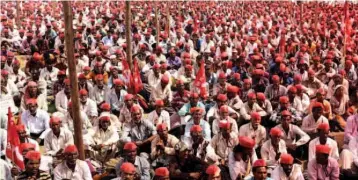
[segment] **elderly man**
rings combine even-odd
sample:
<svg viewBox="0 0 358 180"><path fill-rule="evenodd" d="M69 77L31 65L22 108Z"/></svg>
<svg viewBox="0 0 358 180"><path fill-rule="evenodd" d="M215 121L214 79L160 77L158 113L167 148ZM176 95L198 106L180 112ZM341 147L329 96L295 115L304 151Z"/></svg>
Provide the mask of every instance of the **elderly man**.
<svg viewBox="0 0 358 180"><path fill-rule="evenodd" d="M294 162L294 158L289 154L281 154L280 159L280 165L276 167L273 171L271 176L273 180L274 179L287 180L293 179L298 180L304 180L304 177L302 173L302 168L300 165L292 163Z"/></svg>
<svg viewBox="0 0 358 180"><path fill-rule="evenodd" d="M282 139L284 140L288 149L287 150L296 157L301 155L297 152L301 149L297 149L307 143L310 139L310 137L305 132L301 130L301 128L291 123L292 121L292 115L289 111L285 110L281 112L281 124L277 125L276 128L280 128L283 133Z"/></svg>
<svg viewBox="0 0 358 180"><path fill-rule="evenodd" d="M233 152L229 154L228 161L228 165L231 179L242 179L247 176L251 173L251 164L257 160L256 152L255 152L254 148L255 144L255 140L250 138L246 136L239 136L239 144L234 147Z"/></svg>
<svg viewBox="0 0 358 180"><path fill-rule="evenodd" d="M215 149L215 153L218 155L220 160L221 160L222 164L227 164L228 156L229 154L232 150L238 143L238 141L237 134L232 132L231 128L231 124L227 121L221 121L219 124L220 129L220 133L216 134L211 141L211 146Z"/></svg>
<svg viewBox="0 0 358 180"><path fill-rule="evenodd" d="M120 110L125 106L124 99L124 98L127 93L127 92L124 88L124 83L119 79L114 79L113 81L113 85L112 87L106 95L106 102L110 104L112 109L111 109L114 114L119 114Z"/></svg>
<svg viewBox="0 0 358 180"><path fill-rule="evenodd" d="M121 108L119 117L119 121L124 125L124 123L128 123L132 122L131 112L130 111L132 107L132 106L137 105L134 102L134 96L131 94L126 94L124 97L124 101L125 105ZM139 106L142 111L143 112L142 108Z"/></svg>
<svg viewBox="0 0 358 180"><path fill-rule="evenodd" d="M273 125L275 126L280 123L281 118L280 116L282 111L286 110L290 111L292 115L292 119L295 124L301 124L302 122L302 113L296 110L291 104L289 100L289 97L285 96L281 96L280 98L279 96L279 103L278 107L274 110L270 118L269 122ZM270 124L269 126L271 126Z"/></svg>
<svg viewBox="0 0 358 180"><path fill-rule="evenodd" d="M242 107L240 109L240 117L245 121L240 124L244 124L244 123L249 121L251 118L250 114L253 112L257 112L261 115L259 116L266 116L267 114L257 103L256 94L253 92L251 92L247 94L248 101L244 103Z"/></svg>
<svg viewBox="0 0 358 180"><path fill-rule="evenodd" d="M74 142L73 136L72 132L65 128L61 127L61 122L60 118L54 117L53 116L50 120L50 127L51 129L47 134L44 140L45 152L48 155L54 156L58 156L62 155L63 148L70 144L73 144Z"/></svg>
<svg viewBox="0 0 358 180"><path fill-rule="evenodd" d="M171 126L171 125L169 113L165 110L164 109L164 101L159 99L155 101L155 110L148 114L147 119L155 126L159 124L164 123L167 125L169 131Z"/></svg>
<svg viewBox="0 0 358 180"><path fill-rule="evenodd" d="M72 109L72 102L69 102L67 107L68 109L65 115L62 120L62 126L67 129L71 131L74 135L75 128L74 130L73 116L74 117ZM83 111L80 111L80 116L82 120L82 131L85 136L92 128L92 125L87 116Z"/></svg>
<svg viewBox="0 0 358 180"><path fill-rule="evenodd" d="M210 108L206 115L209 122L211 123L215 119L219 119L221 118L220 113L220 108L223 106L227 104L227 100L228 100L227 96L224 94L218 94L216 98L216 105ZM236 119L238 118L238 114L235 110L228 106L226 106L228 111L228 116L229 114L231 118Z"/></svg>
<svg viewBox="0 0 358 180"><path fill-rule="evenodd" d="M281 153L287 153L287 150L285 142L282 138L282 131L278 128L272 128L270 131L270 136L271 138L264 143L261 148L261 157L267 161L268 166L275 167L278 165L278 161L280 157Z"/></svg>
<svg viewBox="0 0 358 180"><path fill-rule="evenodd" d="M92 180L92 177L88 164L84 161L78 159L78 151L76 146L74 145L69 145L67 146L66 146L63 153L64 153L64 160L58 165L56 167L53 172L54 176L54 180L73 179Z"/></svg>
<svg viewBox="0 0 358 180"><path fill-rule="evenodd" d="M157 84L153 89L152 87L151 95L150 99L159 100L157 99L162 99L165 103L166 104L170 104L170 103L173 99L173 97L172 92L170 88L169 81L170 80L168 76L164 75L163 75L159 84Z"/></svg>
<svg viewBox="0 0 358 180"><path fill-rule="evenodd" d="M203 114L204 110L202 108L196 107L192 107L190 111L192 115L192 118L186 123L185 127L185 131L184 136L186 137L190 137L190 130L192 126L197 125L201 126L201 127L203 130L204 139L206 140L210 140L211 138L211 132L209 123L203 119Z"/></svg>
<svg viewBox="0 0 358 180"><path fill-rule="evenodd" d="M148 149L144 149L150 151L149 146L148 146L155 136L156 132L156 128L155 127L152 123L147 120L142 119L142 112L141 108L137 105L133 105L131 108L132 121L124 124L123 133L121 139L124 142L135 142L135 144L141 148L142 148L148 147Z"/></svg>
<svg viewBox="0 0 358 180"><path fill-rule="evenodd" d="M311 160L309 160L308 165L308 179L313 180L325 179L334 180L339 180L340 171L339 166L337 160L329 156L331 149L328 145L316 145L315 147L316 157Z"/></svg>
<svg viewBox="0 0 358 180"><path fill-rule="evenodd" d="M178 114L181 118L181 124L185 124L191 117L191 113L190 112L191 108L195 107L199 107L200 108L205 109L205 105L201 102L199 100L199 95L196 93L191 93L189 98L189 102L184 104L180 109L178 112Z"/></svg>
<svg viewBox="0 0 358 180"><path fill-rule="evenodd" d="M266 87L265 91L265 95L271 102L275 109L275 107L277 107L279 99L279 97L286 95L287 91L286 87L282 85L280 85L280 77L277 75L273 75L272 78L272 84Z"/></svg>
<svg viewBox="0 0 358 180"><path fill-rule="evenodd" d="M96 119L95 120L94 122L91 122L95 125L93 126L98 126L98 122L100 117L101 118L103 116L108 116L110 117L111 127L112 125L119 134L122 130L122 123L121 123L116 115L111 113L111 107L109 103L102 103L100 106L100 112L99 118Z"/></svg>
<svg viewBox="0 0 358 180"><path fill-rule="evenodd" d="M160 156L174 155L175 154L175 150L174 148L177 143L179 143L179 140L174 136L170 134L168 134L168 128L165 122L157 125L157 133L151 143L151 159L154 160L158 158Z"/></svg>
<svg viewBox="0 0 358 180"><path fill-rule="evenodd" d="M95 84L92 91L90 93L90 98L95 101L98 106L106 100L106 96L110 89L106 86L104 82L104 78L102 74L99 74L95 76Z"/></svg>
<svg viewBox="0 0 358 180"><path fill-rule="evenodd" d="M50 174L45 171L43 171L39 169L41 160L41 156L40 152L36 151L30 151L26 153L24 160L25 167L25 171L21 172L17 179L22 180L36 179L47 180L47 179L50 180L52 179Z"/></svg>
<svg viewBox="0 0 358 180"><path fill-rule="evenodd" d="M132 163L126 162L122 164L119 169L120 171L118 175L119 177L117 178L112 179L114 180L134 180L139 178L139 176L136 172L136 168Z"/></svg>
<svg viewBox="0 0 358 180"><path fill-rule="evenodd" d="M220 121L228 121L232 126L232 131L237 134L238 134L238 128L237 124L235 120L229 116L229 106L225 105L223 105L220 107L219 114L220 119L215 119L212 124L212 133L215 135L219 133L219 125Z"/></svg>
<svg viewBox="0 0 358 180"><path fill-rule="evenodd" d="M34 144L36 148L34 150L38 151L40 150L38 141L35 140L31 138L30 139L27 133L27 131L24 124L18 124L20 125L16 125L16 130L18 134L20 143L29 143ZM6 149L6 144L4 144L3 148Z"/></svg>
<svg viewBox="0 0 358 180"><path fill-rule="evenodd" d="M123 154L120 159L118 163L116 164L115 168L117 176L120 176L121 174L121 166L126 163L131 163L135 165L136 167L134 171L135 171L137 175L136 176L142 180L150 180L150 165L147 159L143 157L137 155L137 147L134 142L129 142L125 144L123 148Z"/></svg>
<svg viewBox="0 0 358 180"><path fill-rule="evenodd" d="M71 92L70 79L65 79L64 81L65 85L64 89L60 91L56 94L55 99L56 110L61 113L64 114L67 112L67 105L70 100L71 96Z"/></svg>
<svg viewBox="0 0 358 180"><path fill-rule="evenodd" d="M91 121L98 116L97 104L91 99L88 96L88 91L84 89L82 89L79 91L80 103L80 110L86 113L86 114Z"/></svg>
<svg viewBox="0 0 358 180"><path fill-rule="evenodd" d="M35 139L39 142L44 138L45 134L45 130L49 129L49 122L50 118L47 112L41 109L38 109L37 103L36 99L28 99L26 103L28 109L23 112L21 116L21 119L26 128L30 130L29 131L31 138Z"/></svg>
<svg viewBox="0 0 358 180"><path fill-rule="evenodd" d="M218 77L218 81L215 85L214 83L213 91L213 95L218 94L226 94L227 90L227 88L230 84L226 82L226 74L224 72L220 72Z"/></svg>
<svg viewBox="0 0 358 180"><path fill-rule="evenodd" d="M241 100L239 95L238 94L240 89L236 86L233 86L231 85L227 87L228 106L232 107L235 111L239 111L243 104L242 100Z"/></svg>
<svg viewBox="0 0 358 180"><path fill-rule="evenodd" d="M325 145L329 146L331 150L329 154L330 156L331 157L337 160L339 159L339 155L337 142L334 140L328 137L329 133L329 124L327 123L322 123L318 125L317 129L318 137L315 137L317 138L311 140L309 144L309 161L315 158L316 152L315 153L316 147L315 149L316 145Z"/></svg>
<svg viewBox="0 0 358 180"><path fill-rule="evenodd" d="M239 136L246 136L251 138L255 140L255 148L260 148L266 139L266 129L261 124L261 116L256 112L252 112L251 115L251 122L244 125L240 127L239 134Z"/></svg>

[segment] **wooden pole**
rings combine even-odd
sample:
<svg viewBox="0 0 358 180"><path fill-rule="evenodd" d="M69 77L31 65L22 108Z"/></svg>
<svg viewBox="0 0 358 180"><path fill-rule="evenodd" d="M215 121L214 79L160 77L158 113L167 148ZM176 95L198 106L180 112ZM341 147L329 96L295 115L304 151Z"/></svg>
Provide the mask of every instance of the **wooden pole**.
<svg viewBox="0 0 358 180"><path fill-rule="evenodd" d="M131 12L130 1L126 1L125 4L126 11L124 12L126 13L125 16L126 34L126 42L127 46L126 51L127 57L127 61L130 67L130 70L133 71L132 54L131 37Z"/></svg>
<svg viewBox="0 0 358 180"><path fill-rule="evenodd" d="M300 27L302 33L303 30L303 3L301 0L300 5Z"/></svg>
<svg viewBox="0 0 358 180"><path fill-rule="evenodd" d="M82 127L82 121L80 117L79 99L78 88L78 82L77 78L76 65L74 59L74 43L73 38L74 40L73 27L73 19L72 10L71 6L70 1L62 1L63 5L65 22L65 39L67 55L68 65L69 71L69 75L71 86L71 91L72 111L74 127L74 140L79 152L79 159L84 160L85 158L84 150L83 146Z"/></svg>
<svg viewBox="0 0 358 180"><path fill-rule="evenodd" d="M170 3L168 0L166 10L166 23L167 21L166 28L166 32L169 38L170 30L170 12L169 7L170 9L170 4L168 3Z"/></svg>
<svg viewBox="0 0 358 180"><path fill-rule="evenodd" d="M20 25L21 25L20 21L20 17L22 13L22 11L20 9L20 5L21 1L16 1L16 15L15 22L18 30L19 28L20 30Z"/></svg>
<svg viewBox="0 0 358 180"><path fill-rule="evenodd" d="M158 2L155 2L155 14L156 30L156 45L159 46L159 42L160 28L158 14Z"/></svg>

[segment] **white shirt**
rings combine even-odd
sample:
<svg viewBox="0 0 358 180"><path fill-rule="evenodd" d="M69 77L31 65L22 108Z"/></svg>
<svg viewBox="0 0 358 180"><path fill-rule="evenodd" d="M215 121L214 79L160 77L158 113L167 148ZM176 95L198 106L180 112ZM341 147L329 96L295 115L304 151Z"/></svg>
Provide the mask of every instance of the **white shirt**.
<svg viewBox="0 0 358 180"><path fill-rule="evenodd" d="M215 119L212 124L212 133L215 135L219 133L220 132L219 123L222 121L226 121L230 123L231 124L231 128L232 132L235 132L233 133L237 134L239 133L237 123L233 118L229 117L225 118L227 119Z"/></svg>
<svg viewBox="0 0 358 180"><path fill-rule="evenodd" d="M105 131L97 126L97 127L93 128L95 129L89 133L91 136L93 140L93 144L100 145L98 144L107 145L111 145L115 144L119 140L119 136L116 130L113 126L109 126L107 130Z"/></svg>
<svg viewBox="0 0 358 180"><path fill-rule="evenodd" d="M271 174L271 178L275 180L304 180L304 177L302 173L302 168L301 166L297 164L293 164L292 170L289 176L287 177L286 173L284 172L282 167L281 165L276 167L272 172Z"/></svg>
<svg viewBox="0 0 358 180"><path fill-rule="evenodd" d="M109 90L107 86L105 85L104 84L103 89L99 89L97 85L93 88L92 92L90 92L90 98L96 102L98 104L103 103L101 102L105 101L106 94L108 91Z"/></svg>
<svg viewBox="0 0 358 180"><path fill-rule="evenodd" d="M236 161L234 157L234 153L230 153L228 159L228 164L230 176L233 180L237 179L238 175L244 175L247 173L248 163L249 162L246 162L241 159L239 160L241 161ZM257 159L257 156L255 150L253 150L253 152L252 156L250 160L250 164L249 171L251 174L252 168L250 168Z"/></svg>
<svg viewBox="0 0 358 180"><path fill-rule="evenodd" d="M106 98L106 102L110 104L111 105L111 109L118 110L118 111L125 105L124 102L124 97L127 93L127 91L123 90L120 91L120 97L118 97L114 88L110 89L108 93L105 95L107 95Z"/></svg>
<svg viewBox="0 0 358 180"><path fill-rule="evenodd" d="M255 140L255 147L257 147L263 144L266 139L266 129L262 125L258 125L257 129L255 130L252 125L252 123L251 122L241 126L239 132L239 136L246 136Z"/></svg>
<svg viewBox="0 0 358 180"><path fill-rule="evenodd" d="M316 132L316 130L319 124L324 123L329 123L327 118L322 115L321 115L317 121L314 120L316 119L314 119L312 114L311 114L307 116L303 119L301 128L303 128L301 129L307 133L311 133Z"/></svg>
<svg viewBox="0 0 358 180"><path fill-rule="evenodd" d="M170 85L169 84L165 86L163 90L163 88L160 82L155 88L152 88L151 97L150 99L159 100L163 100L168 99L169 102L171 102L173 98L173 97Z"/></svg>
<svg viewBox="0 0 358 180"><path fill-rule="evenodd" d="M82 120L82 128L83 134L87 134L88 132L88 131L92 129L92 125L87 116L83 111L80 111L80 116ZM62 121L62 126L67 129L74 133L74 127L73 120L68 112L67 112L63 118Z"/></svg>
<svg viewBox="0 0 358 180"><path fill-rule="evenodd" d="M28 130L28 132L37 134L42 133L40 137L42 139L43 139L45 134L43 133L46 129L50 128L49 126L49 122L50 118L47 112L43 110L39 109L36 110L36 115L34 116L31 115L29 110L24 111L21 116L21 119L23 123Z"/></svg>
<svg viewBox="0 0 358 180"><path fill-rule="evenodd" d="M287 134L285 130L284 130L281 124L280 124L276 126L276 127L282 130L283 134L282 138L285 142L287 144L294 144L297 146L299 146L307 143L310 139L309 135L307 134L303 131L297 126L292 124L289 124L289 129ZM297 139L297 136L299 136L299 139Z"/></svg>
<svg viewBox="0 0 358 180"><path fill-rule="evenodd" d="M51 128L51 130L46 136L44 140L45 152L49 155L55 155L60 149L64 149L67 145L74 144L74 141L72 132L67 129L63 128L60 128L60 133L58 138L53 132Z"/></svg>
<svg viewBox="0 0 358 180"><path fill-rule="evenodd" d="M358 165L358 138L357 136L353 138L349 141L348 148L351 153L352 153L353 158L353 162L357 167Z"/></svg>
<svg viewBox="0 0 358 180"><path fill-rule="evenodd" d="M63 113L64 115L67 111L67 107L69 100L66 95L64 91L64 89L60 91L56 94L55 99L55 103L56 109L57 111Z"/></svg>
<svg viewBox="0 0 358 180"><path fill-rule="evenodd" d="M0 159L0 179L12 180L11 173L11 164L8 163L2 159Z"/></svg>
<svg viewBox="0 0 358 180"><path fill-rule="evenodd" d="M52 67L52 71L50 72L46 67L42 69L41 69L40 73L40 77L48 81L53 82L57 81L57 75L59 71L59 69L55 67Z"/></svg>
<svg viewBox="0 0 358 180"><path fill-rule="evenodd" d="M269 139L262 145L261 150L261 156L266 162L268 166L275 166L278 164L278 160L275 159L276 153L273 146L271 142L271 139ZM279 142L278 152L282 154L283 153L287 153L286 145L284 140L281 139Z"/></svg>
<svg viewBox="0 0 358 180"><path fill-rule="evenodd" d="M56 167L54 170L54 180L70 179L73 180L92 180L92 176L88 165L85 161L79 160L76 161L76 166L74 172L72 172L71 168L70 170L66 164L66 161L64 161L58 165Z"/></svg>
<svg viewBox="0 0 358 180"><path fill-rule="evenodd" d="M98 115L97 104L91 99L87 98L87 100L85 104L81 103L80 104L80 110L84 112L85 112L88 117L97 117Z"/></svg>
<svg viewBox="0 0 358 180"><path fill-rule="evenodd" d="M157 125L162 123L166 123L166 124L168 128L169 131L170 129L170 117L168 112L164 110L163 109L158 117L158 115L156 110L154 110L150 113L149 113L146 119L156 126Z"/></svg>
<svg viewBox="0 0 358 180"><path fill-rule="evenodd" d="M328 137L325 145L328 145L331 149L330 154L329 156L337 160L339 159L339 155L338 146L336 141ZM310 161L316 157L316 145L317 145L321 144L319 140L319 137L318 137L309 142L309 158L308 160Z"/></svg>

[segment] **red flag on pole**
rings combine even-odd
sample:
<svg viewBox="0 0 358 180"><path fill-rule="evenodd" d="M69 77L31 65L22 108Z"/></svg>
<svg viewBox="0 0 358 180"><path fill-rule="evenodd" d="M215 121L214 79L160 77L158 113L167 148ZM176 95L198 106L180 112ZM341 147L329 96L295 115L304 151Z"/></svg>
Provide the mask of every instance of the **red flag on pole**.
<svg viewBox="0 0 358 180"><path fill-rule="evenodd" d="M20 142L17 131L16 132L16 127L11 110L10 106L8 109L8 122L7 137L6 156L22 170L25 168L22 159L22 157L18 157L18 156L15 150L19 148Z"/></svg>
<svg viewBox="0 0 358 180"><path fill-rule="evenodd" d="M196 88L201 88L206 81L205 71L205 67L203 66L205 66L204 61L201 61L200 67L197 73L197 75L194 82L194 86L198 87Z"/></svg>
<svg viewBox="0 0 358 180"><path fill-rule="evenodd" d="M131 79L130 77L131 83L130 82L131 86L132 87L134 92L132 93L136 94L140 92L142 90L143 86L141 79L139 70L138 65L137 59L134 59L133 62L133 71Z"/></svg>
<svg viewBox="0 0 358 180"><path fill-rule="evenodd" d="M344 8L345 18L344 22L345 24L345 42L347 46L350 43L351 39L352 25L350 20L349 7L349 2L346 1L345 4Z"/></svg>

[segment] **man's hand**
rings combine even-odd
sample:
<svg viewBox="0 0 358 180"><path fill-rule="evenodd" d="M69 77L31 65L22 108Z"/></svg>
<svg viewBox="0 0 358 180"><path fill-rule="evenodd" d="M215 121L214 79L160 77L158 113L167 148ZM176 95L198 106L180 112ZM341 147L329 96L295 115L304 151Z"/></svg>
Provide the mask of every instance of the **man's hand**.
<svg viewBox="0 0 358 180"><path fill-rule="evenodd" d="M286 145L289 149L293 150L296 150L297 146L296 144L288 144Z"/></svg>
<svg viewBox="0 0 358 180"><path fill-rule="evenodd" d="M195 173L190 173L189 176L194 179L199 179L201 175L201 173L197 172L193 172Z"/></svg>
<svg viewBox="0 0 358 180"><path fill-rule="evenodd" d="M63 152L63 149L62 148L59 150L58 151L55 155L57 157L58 157L62 156Z"/></svg>
<svg viewBox="0 0 358 180"><path fill-rule="evenodd" d="M38 138L36 140L40 145L40 143L42 139Z"/></svg>
<svg viewBox="0 0 358 180"><path fill-rule="evenodd" d="M96 151L97 151L101 150L102 146L103 145L93 145L92 148Z"/></svg>
<svg viewBox="0 0 358 180"><path fill-rule="evenodd" d="M13 177L19 175L19 169L17 167L13 167L12 169L11 167L11 176Z"/></svg>
<svg viewBox="0 0 358 180"><path fill-rule="evenodd" d="M142 141L138 141L134 143L138 146L140 146L144 143Z"/></svg>
<svg viewBox="0 0 358 180"><path fill-rule="evenodd" d="M158 149L160 149L164 150L165 148L164 143L161 141L159 141L156 145Z"/></svg>

